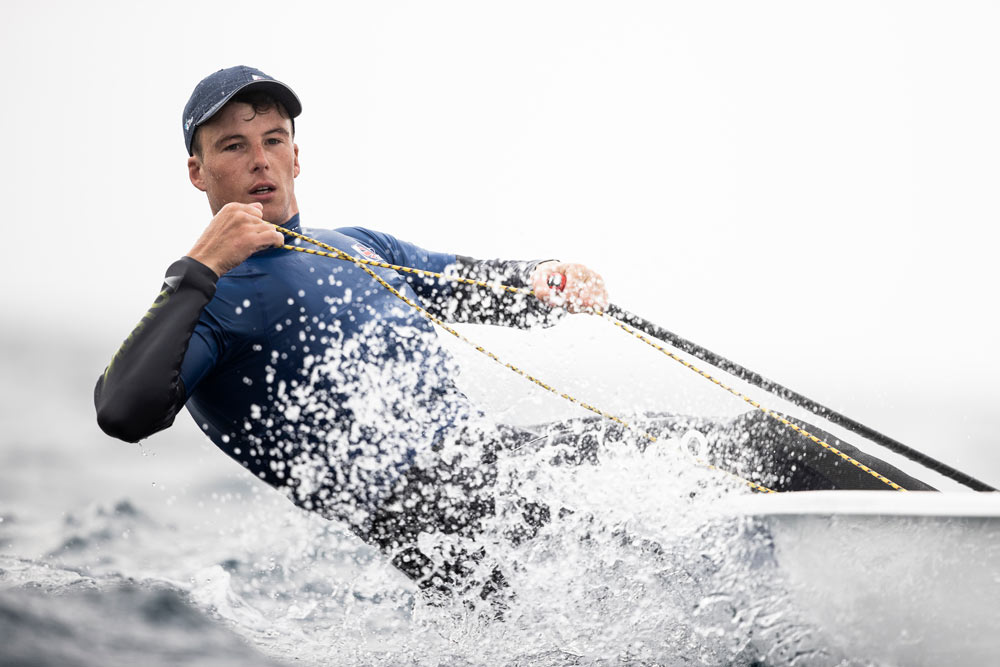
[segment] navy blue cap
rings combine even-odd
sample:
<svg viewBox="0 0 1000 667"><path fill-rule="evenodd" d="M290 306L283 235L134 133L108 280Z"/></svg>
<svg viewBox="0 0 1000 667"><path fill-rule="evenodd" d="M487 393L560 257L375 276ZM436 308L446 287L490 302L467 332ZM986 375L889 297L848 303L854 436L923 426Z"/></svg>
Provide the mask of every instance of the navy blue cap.
<svg viewBox="0 0 1000 667"><path fill-rule="evenodd" d="M213 117L235 95L250 88L268 93L276 99L293 119L301 113L301 103L290 87L254 68L243 66L236 66L220 70L203 79L195 88L184 109L182 122L186 146L189 155L193 155L192 145L196 129Z"/></svg>

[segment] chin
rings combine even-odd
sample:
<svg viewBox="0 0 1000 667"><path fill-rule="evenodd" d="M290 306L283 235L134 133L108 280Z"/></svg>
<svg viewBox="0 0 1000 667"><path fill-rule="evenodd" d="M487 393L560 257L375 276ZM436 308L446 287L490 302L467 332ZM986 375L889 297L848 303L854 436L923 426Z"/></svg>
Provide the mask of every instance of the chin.
<svg viewBox="0 0 1000 667"><path fill-rule="evenodd" d="M271 214L265 209L263 216L264 220L276 225L283 225L291 216L283 212Z"/></svg>
<svg viewBox="0 0 1000 667"><path fill-rule="evenodd" d="M262 215L264 220L273 224L282 224L285 220L282 216L284 210L277 206L264 204Z"/></svg>

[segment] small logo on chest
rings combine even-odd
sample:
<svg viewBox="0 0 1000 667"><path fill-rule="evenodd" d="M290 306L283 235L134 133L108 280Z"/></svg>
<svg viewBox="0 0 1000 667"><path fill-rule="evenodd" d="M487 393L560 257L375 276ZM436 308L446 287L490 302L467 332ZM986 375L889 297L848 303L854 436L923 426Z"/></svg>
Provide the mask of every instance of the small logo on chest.
<svg viewBox="0 0 1000 667"><path fill-rule="evenodd" d="M384 262L383 258L373 249L366 245L360 242L355 242L351 247L362 257L369 260Z"/></svg>

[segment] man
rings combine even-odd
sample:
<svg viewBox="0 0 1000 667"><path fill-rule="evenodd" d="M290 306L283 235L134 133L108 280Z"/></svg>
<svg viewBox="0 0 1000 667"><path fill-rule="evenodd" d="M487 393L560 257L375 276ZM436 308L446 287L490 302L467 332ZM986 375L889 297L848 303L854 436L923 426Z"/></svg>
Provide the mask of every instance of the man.
<svg viewBox="0 0 1000 667"><path fill-rule="evenodd" d="M276 230L275 225L316 238L353 255L440 273L446 272L534 289L535 297L500 296L487 289L456 287L450 280L408 279L391 269L374 269L379 276L435 315L448 320L526 326L551 322L564 311L576 312L607 304L602 278L585 266L555 262L481 261L445 253L430 252L385 234L355 227L334 230L302 230L293 184L300 171L294 124L302 106L292 89L258 70L241 66L218 71L197 84L183 112L190 183L206 194L213 217L189 253L169 267L158 299L110 362L94 389L98 423L107 434L133 443L171 425L182 405L221 450L303 507L346 522L357 535L383 549L421 588L447 591L462 586L482 554L470 545L494 512L492 458L505 439L525 439L525 434L487 423L453 383L451 361L438 344L431 324L354 264L280 248L301 241ZM453 537L436 559L416 546L421 533ZM525 503L522 537L544 520L545 510ZM495 568L477 581L484 594L502 582Z"/></svg>
<svg viewBox="0 0 1000 667"><path fill-rule="evenodd" d="M606 306L602 277L582 265L553 262L485 261L425 250L385 234L356 227L327 230L302 230L293 186L300 169L293 130L302 105L289 87L253 68L235 67L215 72L197 85L183 112L183 126L190 182L206 194L214 217L187 255L168 267L161 294L97 381L95 400L99 424L108 434L133 443L169 426L183 405L220 449L302 507L347 523L356 534L381 549L425 591L468 592L481 597L504 585L502 573L484 556L480 538L497 513L495 459L499 449L527 442L534 434L489 423L453 383L454 369L427 320L381 286L355 264L280 248L301 240L276 230L275 225L312 237L351 254L438 273L450 273L534 289L534 296L518 297L435 279L411 279L390 269L373 269L383 280L443 320L523 326L551 323L562 314ZM692 428L707 435L711 463L779 490L884 487L876 478L755 411L728 423L670 417L650 426L656 432L676 436ZM548 520L549 509L513 496L503 535L514 542L529 537ZM586 432L559 456L570 462L593 460L601 438ZM871 467L875 460L806 424L810 431ZM891 478L911 489L929 487L878 461Z"/></svg>

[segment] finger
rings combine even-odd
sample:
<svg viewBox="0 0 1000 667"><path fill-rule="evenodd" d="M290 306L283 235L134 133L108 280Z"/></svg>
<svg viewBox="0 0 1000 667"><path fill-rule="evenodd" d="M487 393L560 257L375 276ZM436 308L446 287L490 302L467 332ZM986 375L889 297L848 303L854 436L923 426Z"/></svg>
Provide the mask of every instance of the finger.
<svg viewBox="0 0 1000 667"><path fill-rule="evenodd" d="M565 273L555 272L545 272L535 280L535 293L537 297L549 306L561 306L566 303L568 294L566 290L568 284L568 278Z"/></svg>
<svg viewBox="0 0 1000 667"><path fill-rule="evenodd" d="M591 274L588 278L580 284L579 293L583 304L590 308L599 307L603 307L607 302L607 293L602 280L597 274Z"/></svg>
<svg viewBox="0 0 1000 667"><path fill-rule="evenodd" d="M545 288L535 290L535 295L541 302L550 307L563 307L566 303L566 297L562 292L558 292L548 287L543 287Z"/></svg>
<svg viewBox="0 0 1000 667"><path fill-rule="evenodd" d="M272 224L265 224L260 234L260 240L262 244L261 248L272 247L281 247L285 243L284 235L276 230Z"/></svg>
<svg viewBox="0 0 1000 667"><path fill-rule="evenodd" d="M606 309L609 301L608 295L606 291L602 289L600 293L597 296L594 301L594 305L602 310Z"/></svg>
<svg viewBox="0 0 1000 667"><path fill-rule="evenodd" d="M598 308L603 308L606 302L606 293L602 285L591 277L575 281L572 286L568 291L569 302L572 307L573 312L593 311Z"/></svg>
<svg viewBox="0 0 1000 667"><path fill-rule="evenodd" d="M567 283L567 277L566 273L552 272L546 278L545 284L551 291L560 292L565 290Z"/></svg>
<svg viewBox="0 0 1000 667"><path fill-rule="evenodd" d="M545 302L550 294L552 289L547 283L549 272L546 267L538 267L533 273L531 279L531 286L536 297Z"/></svg>
<svg viewBox="0 0 1000 667"><path fill-rule="evenodd" d="M544 303L549 303L552 295L552 288L548 287L544 279L537 279L533 286L533 291L536 297Z"/></svg>
<svg viewBox="0 0 1000 667"><path fill-rule="evenodd" d="M250 203L244 203L236 201L231 201L224 205L217 214L217 216L225 213L231 215L235 215L241 213L247 213L258 217L262 217L263 208L262 204L258 202Z"/></svg>
<svg viewBox="0 0 1000 667"><path fill-rule="evenodd" d="M252 252L256 252L270 248L282 247L284 244L284 239L276 232L269 232L255 240Z"/></svg>

